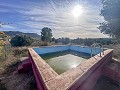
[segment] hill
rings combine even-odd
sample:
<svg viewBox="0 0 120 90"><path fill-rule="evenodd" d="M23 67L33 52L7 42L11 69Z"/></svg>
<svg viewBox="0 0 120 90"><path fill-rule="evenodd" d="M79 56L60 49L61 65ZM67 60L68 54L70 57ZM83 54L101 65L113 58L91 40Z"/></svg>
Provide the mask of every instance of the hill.
<svg viewBox="0 0 120 90"><path fill-rule="evenodd" d="M3 32L9 36L14 37L15 35L19 35L24 34L36 39L40 39L40 35L39 35L36 33L25 33L18 31L5 31Z"/></svg>

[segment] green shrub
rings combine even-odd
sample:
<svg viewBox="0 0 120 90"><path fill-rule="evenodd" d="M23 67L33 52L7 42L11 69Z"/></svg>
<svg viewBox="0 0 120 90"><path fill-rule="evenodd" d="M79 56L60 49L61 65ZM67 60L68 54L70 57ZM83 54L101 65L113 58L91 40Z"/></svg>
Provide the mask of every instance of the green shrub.
<svg viewBox="0 0 120 90"><path fill-rule="evenodd" d="M10 42L12 46L30 46L33 41L33 39L32 38L27 36L28 35L16 35L16 36L12 38Z"/></svg>

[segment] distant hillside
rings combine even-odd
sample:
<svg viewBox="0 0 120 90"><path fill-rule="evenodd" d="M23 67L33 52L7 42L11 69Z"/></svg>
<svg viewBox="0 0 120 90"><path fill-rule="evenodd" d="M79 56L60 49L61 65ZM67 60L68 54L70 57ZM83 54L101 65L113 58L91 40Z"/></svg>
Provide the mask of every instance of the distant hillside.
<svg viewBox="0 0 120 90"><path fill-rule="evenodd" d="M15 35L19 35L24 34L29 36L33 38L40 39L40 35L39 35L35 33L25 33L17 31L5 31L3 32L9 36L14 37Z"/></svg>

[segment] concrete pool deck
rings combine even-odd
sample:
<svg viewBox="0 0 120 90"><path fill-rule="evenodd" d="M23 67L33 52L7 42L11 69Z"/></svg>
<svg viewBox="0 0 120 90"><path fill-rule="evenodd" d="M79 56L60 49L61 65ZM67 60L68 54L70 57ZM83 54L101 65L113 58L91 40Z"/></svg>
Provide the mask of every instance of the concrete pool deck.
<svg viewBox="0 0 120 90"><path fill-rule="evenodd" d="M112 61L112 54L113 50L111 49L105 50L103 55L100 57L99 55L95 55L95 56L85 61L79 65L75 68L73 68L59 75L40 57L32 48L29 48L29 58L31 61L33 70L37 84L38 90L67 90L65 89L74 90L92 90L97 80L101 75L102 70L103 66L109 62L111 59Z"/></svg>

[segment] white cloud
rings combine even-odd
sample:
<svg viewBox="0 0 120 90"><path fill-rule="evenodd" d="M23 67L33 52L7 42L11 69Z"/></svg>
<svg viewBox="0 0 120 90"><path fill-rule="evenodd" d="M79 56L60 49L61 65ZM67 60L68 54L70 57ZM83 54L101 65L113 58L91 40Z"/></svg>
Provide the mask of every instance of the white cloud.
<svg viewBox="0 0 120 90"><path fill-rule="evenodd" d="M11 25L3 25L2 28L13 29L15 29L15 27Z"/></svg>
<svg viewBox="0 0 120 90"><path fill-rule="evenodd" d="M83 13L78 19L73 16L72 12L73 8L76 4L77 3L72 3L67 1L69 0L61 0L57 1L51 0L44 0L47 2L43 3L38 3L26 1L24 4L24 5L21 9L19 5L12 5L8 4L9 7L15 8L19 9L17 11L21 16L22 21L17 23L23 27L22 29L23 31L25 27L25 31L27 32L26 28L30 29L32 33L33 32L39 33L41 28L46 27L50 27L53 31L53 35L56 37L66 37L75 38L79 37L83 38L96 37L106 37L106 35L101 34L97 28L99 25L99 23L103 21L103 18L99 16L100 8L99 6L95 5L93 5L87 2L88 1L83 2L79 2L83 7ZM15 28L11 26L7 26L7 28L13 28L13 29ZM70 1L74 2L71 0L70 0ZM68 2L65 2L66 1Z"/></svg>

